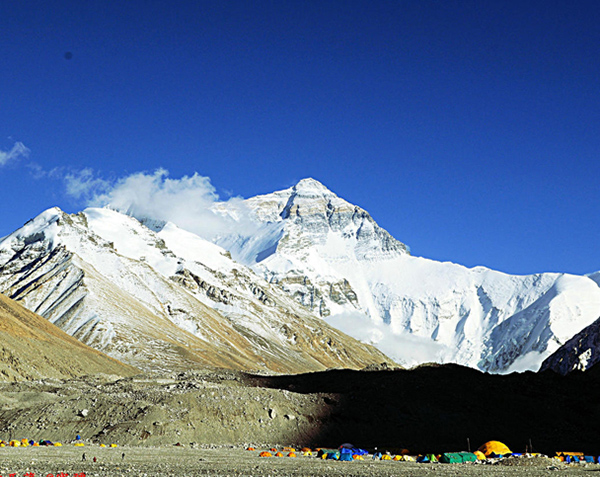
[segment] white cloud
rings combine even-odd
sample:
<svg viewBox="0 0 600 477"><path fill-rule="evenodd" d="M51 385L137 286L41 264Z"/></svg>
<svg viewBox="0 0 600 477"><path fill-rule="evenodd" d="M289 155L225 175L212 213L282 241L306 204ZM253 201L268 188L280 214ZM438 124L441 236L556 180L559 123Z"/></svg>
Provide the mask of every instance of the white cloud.
<svg viewBox="0 0 600 477"><path fill-rule="evenodd" d="M22 158L28 158L30 151L22 142L16 142L10 151L0 151L0 166L4 166L9 162L18 160Z"/></svg>
<svg viewBox="0 0 600 477"><path fill-rule="evenodd" d="M535 351L531 351L517 358L512 364L512 365L500 374L510 374L508 373L531 371L537 372L541 366L542 361L545 357L539 352Z"/></svg>
<svg viewBox="0 0 600 477"><path fill-rule="evenodd" d="M433 362L442 363L448 361L444 358L450 354L447 347L430 339L410 334L405 332L397 334L392 331L391 327L383 323L374 321L362 314L357 312L352 313L346 312L327 318L326 321L332 326L363 342L373 345L401 365L405 367L412 367L424 363Z"/></svg>
<svg viewBox="0 0 600 477"><path fill-rule="evenodd" d="M87 204L93 206L106 206L140 219L151 219L171 222L184 229L197 234L209 240L218 235L241 230L249 231L256 226L249 218L241 199L233 198L227 202L236 206L236 217L215 213L212 209L219 200L216 190L208 177L201 176L197 173L177 179L169 178L167 170L161 168L152 173L138 172L110 184L106 181L95 177L91 171L83 171L77 176L70 176L67 187L68 193L77 198L84 197L93 191L93 195Z"/></svg>
<svg viewBox="0 0 600 477"><path fill-rule="evenodd" d="M93 170L89 168L86 168L79 171L67 173L63 178L65 183L67 194L77 199L82 199L89 200L90 197L94 197L105 192L110 187L110 183L104 179L97 177ZM50 175L56 175L58 170L54 169L47 173Z"/></svg>

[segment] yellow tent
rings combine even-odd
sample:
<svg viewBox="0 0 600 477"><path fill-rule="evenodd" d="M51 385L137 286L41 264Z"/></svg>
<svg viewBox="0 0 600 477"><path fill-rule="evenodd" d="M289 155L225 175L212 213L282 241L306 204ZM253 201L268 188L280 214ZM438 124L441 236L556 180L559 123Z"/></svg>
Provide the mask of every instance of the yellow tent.
<svg viewBox="0 0 600 477"><path fill-rule="evenodd" d="M485 460L486 458L485 454L482 452L478 450L473 453L477 456L478 461L479 460Z"/></svg>
<svg viewBox="0 0 600 477"><path fill-rule="evenodd" d="M497 441L489 441L484 444L478 449L481 452L487 457L493 454L500 455L511 454L512 452L506 445L501 442Z"/></svg>

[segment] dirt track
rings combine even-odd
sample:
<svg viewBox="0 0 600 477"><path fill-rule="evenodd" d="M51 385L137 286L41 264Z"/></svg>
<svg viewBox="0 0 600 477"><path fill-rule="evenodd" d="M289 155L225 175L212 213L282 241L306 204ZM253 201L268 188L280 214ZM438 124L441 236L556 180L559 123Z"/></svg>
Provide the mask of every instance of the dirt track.
<svg viewBox="0 0 600 477"><path fill-rule="evenodd" d="M401 476L512 476L533 477L557 474L566 476L589 475L589 472L600 471L600 464L567 466L563 464L555 465L549 460L544 459L534 465L430 464L372 460L348 462L325 461L314 457L282 458L259 458L258 451L250 452L239 448L197 449L178 447L134 448L130 447L102 448L95 446L79 447L65 446L61 448L0 448L0 475L5 477L13 472L18 477L23 477L29 472L35 477L56 476L67 472L70 477L83 473L88 477L138 476L155 477L172 476L176 477L199 476L342 476L346 477L357 476L378 477ZM86 453L86 460L82 461L82 453ZM549 470L550 466L558 467L555 471ZM98 458L96 463L92 462L93 457Z"/></svg>

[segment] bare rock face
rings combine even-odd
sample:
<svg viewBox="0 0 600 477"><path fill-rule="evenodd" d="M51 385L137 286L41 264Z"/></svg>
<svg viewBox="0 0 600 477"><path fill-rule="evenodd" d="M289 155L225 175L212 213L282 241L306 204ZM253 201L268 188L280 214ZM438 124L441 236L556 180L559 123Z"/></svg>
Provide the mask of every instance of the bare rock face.
<svg viewBox="0 0 600 477"><path fill-rule="evenodd" d="M152 230L133 218L108 209L89 209L78 215L69 215L54 207L43 213L0 242L0 291L42 316L75 338L122 361L144 370L165 371L210 366L235 369L292 372L312 371L334 367L358 368L387 359L381 352L346 335L329 326L280 290L230 258L225 250L171 224L150 223Z"/></svg>
<svg viewBox="0 0 600 477"><path fill-rule="evenodd" d="M600 318L577 334L562 346L543 362L540 371L551 370L563 375L569 374L574 371L586 371L597 363L600 359Z"/></svg>

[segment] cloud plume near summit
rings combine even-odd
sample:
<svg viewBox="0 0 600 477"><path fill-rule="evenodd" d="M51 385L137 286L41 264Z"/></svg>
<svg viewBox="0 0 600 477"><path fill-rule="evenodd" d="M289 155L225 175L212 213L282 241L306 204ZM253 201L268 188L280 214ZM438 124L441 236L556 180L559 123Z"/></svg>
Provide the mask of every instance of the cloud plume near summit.
<svg viewBox="0 0 600 477"><path fill-rule="evenodd" d="M197 173L179 178L170 178L168 170L161 168L152 173L138 172L112 182L96 177L89 170L82 174L71 174L67 179L67 192L75 198L88 197L87 203L91 206L106 206L141 220L148 219L173 223L181 228L210 240L220 235L234 231L251 234L257 225L249 218L242 199L235 197L227 201L236 211L236 217L215 213L213 207L220 199L210 179Z"/></svg>

